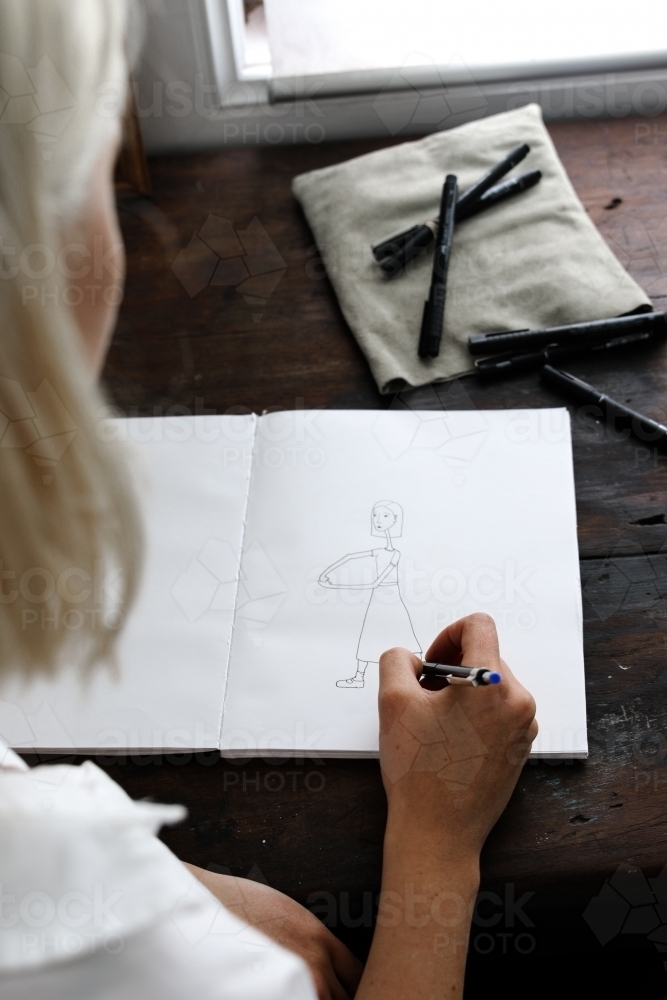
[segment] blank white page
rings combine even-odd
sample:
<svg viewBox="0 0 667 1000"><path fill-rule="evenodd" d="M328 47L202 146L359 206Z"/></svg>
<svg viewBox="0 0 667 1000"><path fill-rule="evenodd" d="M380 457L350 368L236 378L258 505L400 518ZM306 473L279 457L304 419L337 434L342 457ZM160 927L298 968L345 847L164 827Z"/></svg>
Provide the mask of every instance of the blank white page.
<svg viewBox="0 0 667 1000"><path fill-rule="evenodd" d="M228 657L255 424L255 417L204 416L128 419L115 425L127 438L143 488L147 541L147 557L139 597L121 636L118 654L119 677L98 669L86 687L81 684L80 672L73 668L52 681L38 681L24 691L17 683L5 686L0 693L0 735L15 748L141 751L217 748Z"/></svg>
<svg viewBox="0 0 667 1000"><path fill-rule="evenodd" d="M341 756L376 755L378 744L377 692L379 652L395 644L424 651L441 628L476 609L491 613L498 626L502 655L536 699L540 734L534 748L535 755L585 756L587 751L581 603L569 416L565 409L525 411L406 412L402 411L296 411L259 418L242 560L242 575L221 735L222 753L240 756L281 751ZM355 676L364 660L363 687L337 685ZM391 527L376 528L375 515ZM326 586L317 581L328 571Z"/></svg>

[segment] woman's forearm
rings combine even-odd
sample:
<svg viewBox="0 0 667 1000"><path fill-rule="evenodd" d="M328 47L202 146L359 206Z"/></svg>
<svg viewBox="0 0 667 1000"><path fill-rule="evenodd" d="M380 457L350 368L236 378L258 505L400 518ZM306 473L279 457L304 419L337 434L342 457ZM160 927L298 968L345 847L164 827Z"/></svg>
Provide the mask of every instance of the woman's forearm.
<svg viewBox="0 0 667 1000"><path fill-rule="evenodd" d="M472 913L479 882L479 858L485 839L507 803L537 731L534 700L518 682L500 656L494 621L484 614L473 614L447 627L426 652L426 660L481 665L502 671L503 685L476 689L466 685L450 685L440 690L423 689L419 682L422 666L419 657L401 648L385 652L380 659L380 760L388 807L381 902L373 945L357 996L359 1000L460 1000ZM457 771L448 764L469 761L471 766Z"/></svg>
<svg viewBox="0 0 667 1000"><path fill-rule="evenodd" d="M472 908L479 884L478 860L454 849L446 857L442 843L430 845L421 841L417 831L392 830L389 824L385 840L382 887L375 933L367 964L355 1000L403 1000L409 995L412 1000L459 1000L462 994Z"/></svg>

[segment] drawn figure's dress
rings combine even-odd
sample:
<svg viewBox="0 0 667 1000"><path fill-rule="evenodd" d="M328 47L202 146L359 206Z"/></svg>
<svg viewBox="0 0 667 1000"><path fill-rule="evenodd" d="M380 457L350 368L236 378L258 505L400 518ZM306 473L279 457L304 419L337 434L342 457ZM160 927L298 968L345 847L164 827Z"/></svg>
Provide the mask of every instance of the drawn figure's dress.
<svg viewBox="0 0 667 1000"><path fill-rule="evenodd" d="M357 653L357 659L361 661L378 662L382 653L395 646L403 647L421 656L421 650L413 629L410 617L401 596L398 584L398 564L401 554L396 550L380 548L371 551L376 563L377 576L381 575L391 563L392 567L382 583L372 590L359 641Z"/></svg>

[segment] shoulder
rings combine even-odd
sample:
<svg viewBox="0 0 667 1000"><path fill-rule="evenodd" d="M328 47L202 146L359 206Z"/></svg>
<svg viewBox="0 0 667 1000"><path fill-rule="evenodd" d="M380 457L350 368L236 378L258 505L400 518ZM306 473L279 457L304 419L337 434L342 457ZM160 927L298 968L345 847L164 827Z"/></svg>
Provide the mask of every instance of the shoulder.
<svg viewBox="0 0 667 1000"><path fill-rule="evenodd" d="M90 949L92 940L102 944L108 934L123 937L155 922L185 894L193 877L155 835L163 824L176 822L185 816L184 808L132 801L120 787L94 763L87 762L77 767L66 765L40 766L28 771L0 771L0 881L11 902L5 905L6 924L0 939L0 967L1 971L33 967L73 957ZM27 897L42 900L39 914L41 935L34 934L35 916L22 901ZM35 942L27 949L25 941Z"/></svg>
<svg viewBox="0 0 667 1000"><path fill-rule="evenodd" d="M304 963L226 910L155 835L162 825L184 818L184 808L134 801L100 768L88 761L77 768L69 765L41 766L28 771L0 771L0 879L3 895L3 930L0 939L0 972L5 996L43 1000L76 995L95 1000L113 994L127 1000L165 1000L190 996L205 1000L316 1000L311 981Z"/></svg>

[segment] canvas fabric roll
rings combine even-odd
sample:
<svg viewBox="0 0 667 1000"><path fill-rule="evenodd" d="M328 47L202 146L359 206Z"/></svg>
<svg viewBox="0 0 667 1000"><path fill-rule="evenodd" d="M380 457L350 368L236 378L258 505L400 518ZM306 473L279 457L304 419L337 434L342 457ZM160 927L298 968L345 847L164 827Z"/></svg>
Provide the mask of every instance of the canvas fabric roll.
<svg viewBox="0 0 667 1000"><path fill-rule="evenodd" d="M582 206L557 155L537 105L530 105L295 177L292 190L303 207L346 319L366 356L381 393L389 393L455 377L472 369L466 339L476 333L540 327L616 316L650 304L650 300L615 257ZM416 355L423 308L430 284L433 253L425 251L400 276L388 281L372 256L371 245L437 215L445 173L455 173L462 192L521 141L531 146L529 155L507 178L535 168L543 172L538 186L459 224L455 231L448 277L445 319L439 357L423 360Z"/></svg>

